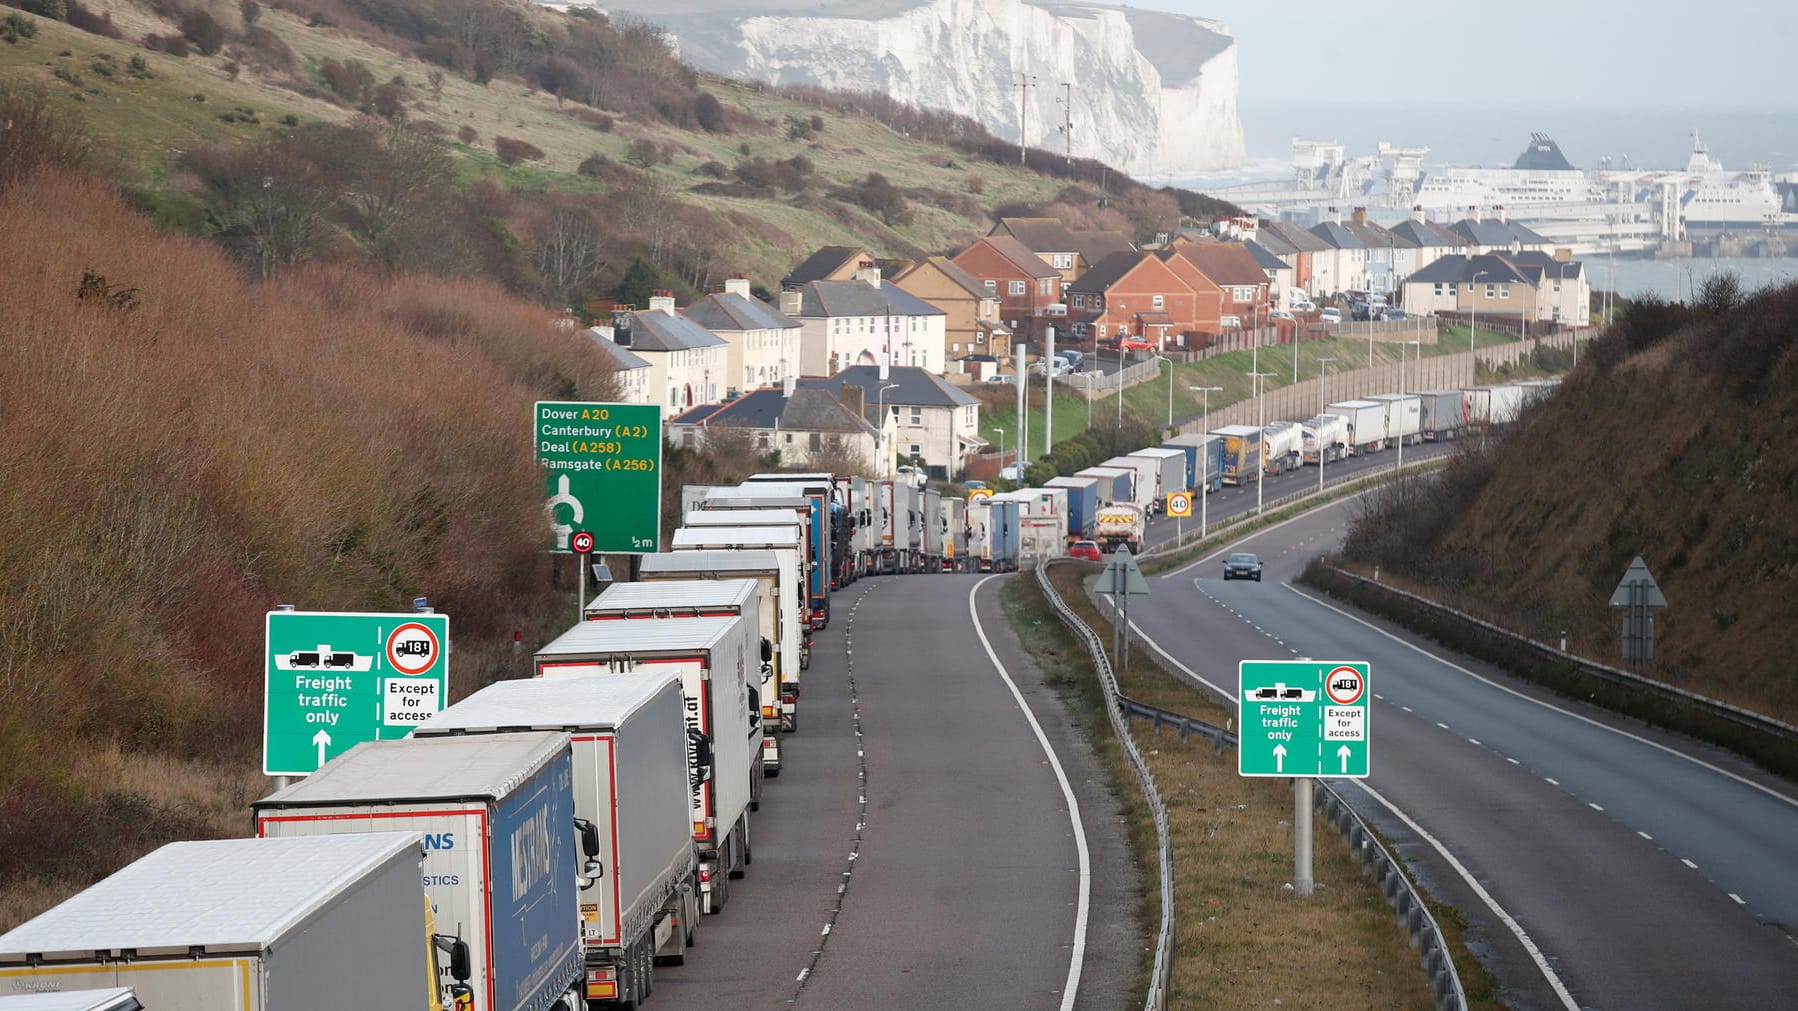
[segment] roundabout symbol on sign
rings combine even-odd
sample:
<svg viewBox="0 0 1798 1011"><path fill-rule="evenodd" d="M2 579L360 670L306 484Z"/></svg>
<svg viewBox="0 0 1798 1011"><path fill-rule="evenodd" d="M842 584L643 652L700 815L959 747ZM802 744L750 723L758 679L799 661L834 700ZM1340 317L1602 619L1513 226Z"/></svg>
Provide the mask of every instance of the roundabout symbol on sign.
<svg viewBox="0 0 1798 1011"><path fill-rule="evenodd" d="M1325 691L1331 701L1339 705L1350 705L1360 700L1365 688L1365 681L1360 671L1348 666L1339 666L1330 671L1325 684Z"/></svg>
<svg viewBox="0 0 1798 1011"><path fill-rule="evenodd" d="M410 621L397 627L387 637L385 652L388 663L397 671L408 676L416 676L424 673L431 668L439 656L440 644L435 633L425 625Z"/></svg>
<svg viewBox="0 0 1798 1011"><path fill-rule="evenodd" d="M576 553L583 554L590 553L594 547L594 537L590 532L582 531L573 534L570 542L572 550Z"/></svg>

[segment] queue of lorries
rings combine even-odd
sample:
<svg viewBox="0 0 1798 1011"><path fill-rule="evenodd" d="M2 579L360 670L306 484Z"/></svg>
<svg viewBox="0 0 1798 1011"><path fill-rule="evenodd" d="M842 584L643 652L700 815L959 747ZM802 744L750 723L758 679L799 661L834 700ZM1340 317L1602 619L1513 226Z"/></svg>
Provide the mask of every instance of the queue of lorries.
<svg viewBox="0 0 1798 1011"><path fill-rule="evenodd" d="M908 475L880 482L822 474L762 474L733 487L683 488L686 512L667 552L642 556L639 581L612 584L585 606L583 620L536 651L530 677L494 683L437 713L403 739L363 742L250 805L255 838L170 843L0 938L0 1011L15 997L61 1006L180 1011L274 1011L333 1008L519 1011L638 1005L652 994L656 964L683 963L705 916L726 911L732 880L744 876L753 859L752 815L785 761L780 738L797 730L811 634L829 623L831 592L869 572L1012 570L1027 530L1015 502L950 502Z"/></svg>
<svg viewBox="0 0 1798 1011"><path fill-rule="evenodd" d="M641 557L640 581L612 584L585 606L583 620L535 652L530 678L497 682L440 711L404 739L364 742L250 805L255 838L171 843L0 937L0 1011L30 999L29 1011L283 1011L300 1008L416 1008L428 1011L543 1011L640 1004L652 994L656 964L684 963L705 915L720 913L753 859L751 824L766 782L783 771L782 736L797 732L812 632L828 626L831 591L875 573L1015 571L1022 556L1058 557L1077 539L1140 549L1146 521L1174 491L1207 492L1302 465L1507 422L1553 383L1520 383L1338 402L1310 420L1183 435L1030 489L958 499L905 474L881 481L827 474L763 474L731 487L683 487L683 522L667 551Z"/></svg>

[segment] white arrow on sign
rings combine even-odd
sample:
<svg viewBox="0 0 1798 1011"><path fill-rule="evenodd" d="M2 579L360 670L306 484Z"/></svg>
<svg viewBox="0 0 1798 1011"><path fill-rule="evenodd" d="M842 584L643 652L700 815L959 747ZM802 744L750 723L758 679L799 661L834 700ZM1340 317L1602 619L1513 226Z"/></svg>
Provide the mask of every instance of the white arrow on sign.
<svg viewBox="0 0 1798 1011"><path fill-rule="evenodd" d="M1345 744L1340 746L1337 753L1341 761L1341 772L1346 775L1348 772L1351 749Z"/></svg>
<svg viewBox="0 0 1798 1011"><path fill-rule="evenodd" d="M1283 772L1283 762L1286 752L1284 745L1277 744L1273 750L1273 754L1276 760L1276 773Z"/></svg>
<svg viewBox="0 0 1798 1011"><path fill-rule="evenodd" d="M332 739L326 731L321 728L312 739L312 743L316 745L318 750L318 757L317 764L321 769L326 760L326 750Z"/></svg>

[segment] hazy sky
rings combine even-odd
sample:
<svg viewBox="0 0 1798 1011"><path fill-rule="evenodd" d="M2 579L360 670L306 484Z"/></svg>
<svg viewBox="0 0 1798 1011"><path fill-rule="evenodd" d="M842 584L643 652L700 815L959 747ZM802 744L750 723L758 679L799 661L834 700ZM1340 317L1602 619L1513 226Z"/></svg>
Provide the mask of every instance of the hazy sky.
<svg viewBox="0 0 1798 1011"><path fill-rule="evenodd" d="M1379 3L1320 0L1134 0L1129 6L1186 13L1228 22L1239 45L1241 96L1243 104L1413 105L1426 104L1503 107L1570 101L1593 107L1798 106L1798 7L1789 0L1714 0L1695 4L1668 0L1566 0L1542 4L1513 4L1460 0L1385 0Z"/></svg>

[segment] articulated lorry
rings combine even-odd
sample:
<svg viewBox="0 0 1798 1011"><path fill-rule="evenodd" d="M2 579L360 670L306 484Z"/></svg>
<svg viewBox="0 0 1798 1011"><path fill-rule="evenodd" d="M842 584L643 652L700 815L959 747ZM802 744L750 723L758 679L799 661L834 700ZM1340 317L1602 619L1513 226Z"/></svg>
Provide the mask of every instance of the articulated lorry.
<svg viewBox="0 0 1798 1011"><path fill-rule="evenodd" d="M1187 454L1181 449L1169 447L1149 447L1127 454L1129 458L1154 460L1157 465L1155 477L1155 495L1159 510L1165 510L1167 496L1173 493L1191 491L1194 481L1189 472Z"/></svg>
<svg viewBox="0 0 1798 1011"><path fill-rule="evenodd" d="M750 858L749 813L761 789L761 717L751 670L759 667L759 650L753 628L743 616L615 622L582 622L538 651L534 662L537 677L625 674L647 669L677 673L682 678L689 778L689 824L698 850L701 903L704 913L719 913L728 900L728 879L742 877Z"/></svg>
<svg viewBox="0 0 1798 1011"><path fill-rule="evenodd" d="M798 592L782 592L782 562L772 550L743 550L670 552L643 555L639 571L644 582L750 578L757 581L762 598L760 635L774 642L774 664L783 731L792 732L797 729L796 705L800 690L800 670L809 666L809 647L799 615L801 609ZM768 702L765 695L762 702L766 714Z"/></svg>
<svg viewBox="0 0 1798 1011"><path fill-rule="evenodd" d="M795 497L804 497L810 503L810 519L804 529L806 551L809 567L806 571L808 593L809 625L814 631L827 627L830 614L830 592L835 564L832 553L834 543L830 505L835 491L834 479L829 474L762 474L753 476L727 493L711 495L704 508L735 507L754 507L747 499L779 500L787 504Z"/></svg>
<svg viewBox="0 0 1798 1011"><path fill-rule="evenodd" d="M400 829L424 834L423 884L439 926L453 927L473 949L472 1011L528 1011L582 1006L582 962L577 893L591 886L587 861L596 854L597 840L575 822L569 737L560 733L520 733L473 740L451 738L374 741L358 744L304 779L251 804L258 836L289 840ZM363 998L346 1006L378 1006Z"/></svg>
<svg viewBox="0 0 1798 1011"><path fill-rule="evenodd" d="M1118 503L1098 509L1095 524L1095 537L1102 551L1108 553L1114 552L1120 547L1128 547L1133 554L1141 553L1146 526L1146 517L1141 509L1130 503Z"/></svg>
<svg viewBox="0 0 1798 1011"><path fill-rule="evenodd" d="M1075 476L1092 478L1097 482L1099 507L1116 503L1134 504L1136 500L1135 485L1139 474L1135 468L1122 468L1094 466L1077 471Z"/></svg>
<svg viewBox="0 0 1798 1011"><path fill-rule="evenodd" d="M1321 456L1323 463L1332 463L1346 458L1350 450L1348 420L1340 415L1324 414L1308 419L1302 425L1304 463L1318 465Z"/></svg>
<svg viewBox="0 0 1798 1011"><path fill-rule="evenodd" d="M879 532L876 571L885 574L917 572L922 556L922 495L920 489L907 476L873 481L875 489L875 520Z"/></svg>
<svg viewBox="0 0 1798 1011"><path fill-rule="evenodd" d="M971 500L967 507L969 534L969 552L973 559L975 571L984 573L1014 571L1018 566L1021 538L1019 502L994 496Z"/></svg>
<svg viewBox="0 0 1798 1011"><path fill-rule="evenodd" d="M1159 461L1137 456L1126 455L1111 458L1101 463L1099 467L1133 471L1131 502L1144 511L1145 515L1153 515L1158 511L1160 468Z"/></svg>
<svg viewBox="0 0 1798 1011"><path fill-rule="evenodd" d="M1263 466L1266 473L1275 475L1298 470L1302 466L1304 441L1302 427L1296 422L1282 420L1270 423L1262 431Z"/></svg>
<svg viewBox="0 0 1798 1011"><path fill-rule="evenodd" d="M328 838L181 841L163 846L0 937L0 994L89 991L91 1003L27 1004L21 1007L147 1008L151 1011L306 1011L327 1008L383 1008L443 1011L465 993L473 969L467 943L441 933L426 898L424 841L417 831L368 831ZM3 1008L32 997L0 998Z"/></svg>
<svg viewBox="0 0 1798 1011"><path fill-rule="evenodd" d="M1211 434L1218 437L1222 445L1220 456L1220 476L1224 484L1241 486L1252 480L1259 480L1261 475L1262 430L1254 426L1244 425L1231 425L1215 430Z"/></svg>
<svg viewBox="0 0 1798 1011"><path fill-rule="evenodd" d="M688 820L688 772L681 681L673 672L655 670L632 674L500 681L439 712L412 732L415 739L450 737L484 738L523 730L567 732L572 748L574 816L597 833L598 847L592 885L578 896L586 1000L638 1004L653 985L653 962L681 964L699 926L698 863Z"/></svg>
<svg viewBox="0 0 1798 1011"><path fill-rule="evenodd" d="M781 732L796 723L797 684L784 693L777 672L778 652L772 610L766 612L761 583L752 578L677 581L663 580L613 584L585 607L586 620L634 620L641 619L746 616L763 644L757 691L764 735L760 746L763 776L777 777L782 767ZM784 699L790 693L795 708L789 713Z"/></svg>
<svg viewBox="0 0 1798 1011"><path fill-rule="evenodd" d="M1526 389L1516 383L1464 388L1464 417L1467 426L1480 428L1508 424L1515 419L1524 402Z"/></svg>
<svg viewBox="0 0 1798 1011"><path fill-rule="evenodd" d="M969 571L968 534L966 522L966 500L953 496L940 496L936 514L933 521L940 529L943 547L941 566L942 571L951 572Z"/></svg>
<svg viewBox="0 0 1798 1011"><path fill-rule="evenodd" d="M1217 436L1207 433L1184 433L1167 439L1163 444L1164 448L1178 449L1186 453L1194 491L1203 490L1207 495L1222 488L1222 440Z"/></svg>
<svg viewBox="0 0 1798 1011"><path fill-rule="evenodd" d="M1397 393L1370 395L1365 399L1384 405L1387 413L1386 428L1387 438L1394 444L1415 445L1421 441L1421 398L1416 394Z"/></svg>
<svg viewBox="0 0 1798 1011"><path fill-rule="evenodd" d="M678 528L674 534L672 548L674 553L697 551L767 550L775 553L781 564L781 591L784 596L790 594L798 610L801 633L808 635L812 626L809 611L809 595L803 569L805 564L804 546L798 532L777 527L704 526ZM803 641L799 670L809 668L809 641ZM791 675L797 686L800 675L796 669Z"/></svg>
<svg viewBox="0 0 1798 1011"><path fill-rule="evenodd" d="M1067 494L1067 520L1065 536L1068 542L1092 539L1092 527L1098 505L1098 479L1073 476L1059 476L1046 481L1046 487L1064 489Z"/></svg>
<svg viewBox="0 0 1798 1011"><path fill-rule="evenodd" d="M1385 427L1387 412L1386 406L1382 403L1369 400L1358 399L1328 404L1325 412L1343 417L1348 423L1351 453L1357 454L1377 451L1384 448L1387 435Z"/></svg>
<svg viewBox="0 0 1798 1011"><path fill-rule="evenodd" d="M1423 439L1431 441L1454 439L1459 435L1465 424L1463 395L1462 390L1428 391L1417 394L1420 401L1420 434Z"/></svg>
<svg viewBox="0 0 1798 1011"><path fill-rule="evenodd" d="M939 521L941 509L942 495L939 489L926 487L920 490L920 507L917 517L921 542L921 572L934 573L942 571L945 549L944 531Z"/></svg>

